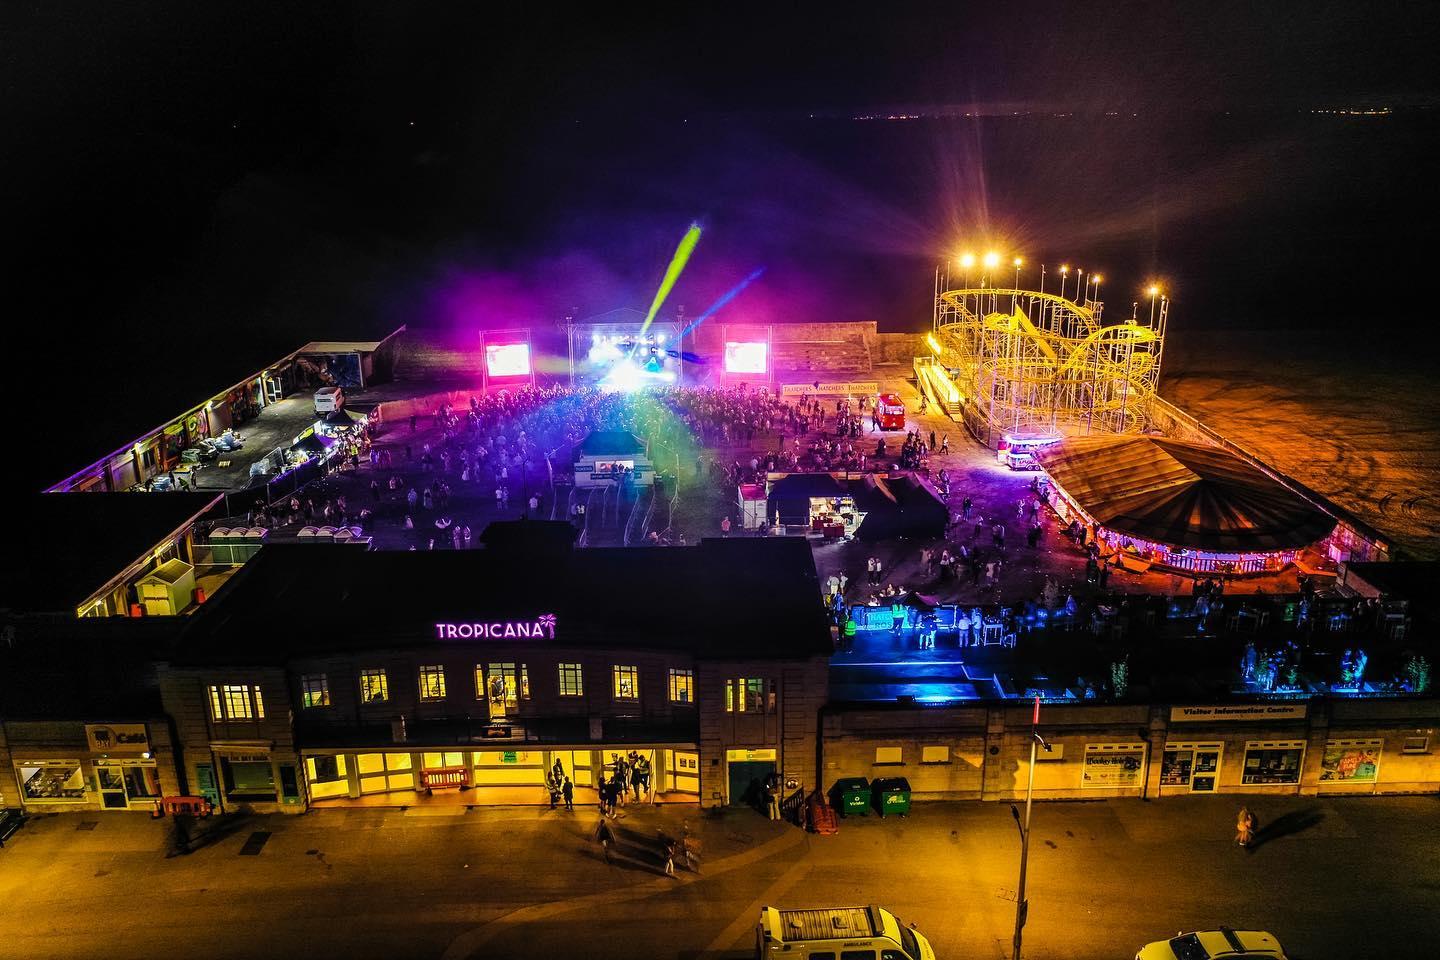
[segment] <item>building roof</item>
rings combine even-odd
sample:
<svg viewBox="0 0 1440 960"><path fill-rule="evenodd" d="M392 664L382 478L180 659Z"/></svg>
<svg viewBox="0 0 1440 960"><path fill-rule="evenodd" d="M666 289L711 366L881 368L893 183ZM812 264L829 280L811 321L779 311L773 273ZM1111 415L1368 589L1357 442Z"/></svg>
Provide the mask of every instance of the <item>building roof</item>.
<svg viewBox="0 0 1440 960"><path fill-rule="evenodd" d="M73 616L78 607L138 562L148 560L154 550L221 500L223 493L91 493L32 494L24 499L7 524L6 541L17 546L7 575L0 579L0 608L33 613L66 613Z"/></svg>
<svg viewBox="0 0 1440 960"><path fill-rule="evenodd" d="M591 431L582 442L578 450L581 455L599 456L616 455L633 455L645 453L645 443L629 431Z"/></svg>
<svg viewBox="0 0 1440 960"><path fill-rule="evenodd" d="M1115 532L1178 547L1224 553L1263 552L1308 547L1329 534L1336 522L1247 462L1219 448L1158 437L1128 436L1074 437L1035 451L1035 456L1055 483L1098 523Z"/></svg>
<svg viewBox="0 0 1440 960"><path fill-rule="evenodd" d="M331 341L311 341L299 350L301 354L321 354L360 353L375 352L386 340L335 340Z"/></svg>
<svg viewBox="0 0 1440 960"><path fill-rule="evenodd" d="M808 543L800 538L740 538L704 541L692 547L641 547L548 551L544 556L496 545L473 551L370 552L350 546L270 545L220 589L189 622L177 662L282 663L290 657L456 643L437 637L437 625L516 621L532 624L545 615L554 616L554 639L539 637L518 642L553 646L682 650L700 657L787 658L825 656L831 652L829 624L820 603L819 582Z"/></svg>
<svg viewBox="0 0 1440 960"><path fill-rule="evenodd" d="M64 720L86 722L123 722L164 716L152 665L169 648L183 621L177 617L118 617L78 619L68 616L25 617L7 626L15 630L12 641L0 645L0 716L11 722L23 720Z"/></svg>

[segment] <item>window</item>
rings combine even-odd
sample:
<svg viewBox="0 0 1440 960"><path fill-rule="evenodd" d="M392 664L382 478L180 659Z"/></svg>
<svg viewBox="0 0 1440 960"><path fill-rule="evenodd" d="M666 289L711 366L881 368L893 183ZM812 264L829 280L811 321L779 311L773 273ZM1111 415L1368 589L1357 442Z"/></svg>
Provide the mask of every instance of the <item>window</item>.
<svg viewBox="0 0 1440 960"><path fill-rule="evenodd" d="M225 685L222 690L226 718L231 719L251 718L253 714L248 685Z"/></svg>
<svg viewBox="0 0 1440 960"><path fill-rule="evenodd" d="M210 707L213 719L219 721L229 721L249 719L263 719L265 715L262 695L258 685L229 684L220 686L211 685L209 689Z"/></svg>
<svg viewBox="0 0 1440 960"><path fill-rule="evenodd" d="M348 795L349 790L347 757L343 755L307 757L305 761L306 775L312 799L318 799Z"/></svg>
<svg viewBox="0 0 1440 960"><path fill-rule="evenodd" d="M613 695L616 700L638 700L639 696L638 677L638 667L631 665L614 665L613 670Z"/></svg>
<svg viewBox="0 0 1440 960"><path fill-rule="evenodd" d="M1294 784L1299 782L1304 750L1304 741L1289 742L1247 742L1242 775L1242 784Z"/></svg>
<svg viewBox="0 0 1440 960"><path fill-rule="evenodd" d="M302 706L306 708L330 706L327 674L313 674L301 677Z"/></svg>
<svg viewBox="0 0 1440 960"><path fill-rule="evenodd" d="M367 669L361 671L360 680L361 704L375 704L388 702L388 685L386 671L382 669Z"/></svg>
<svg viewBox="0 0 1440 960"><path fill-rule="evenodd" d="M943 764L951 762L950 755L950 750L948 746L923 746L922 751L921 764Z"/></svg>
<svg viewBox="0 0 1440 960"><path fill-rule="evenodd" d="M424 665L419 668L419 694L421 702L431 702L444 700L446 696L444 665Z"/></svg>
<svg viewBox="0 0 1440 960"><path fill-rule="evenodd" d="M903 764L903 751L901 747L877 747L875 750L875 765L896 764Z"/></svg>
<svg viewBox="0 0 1440 960"><path fill-rule="evenodd" d="M530 699L527 664L508 663L490 663L487 670L477 663L475 670L475 678L477 699L489 699L492 703L507 707L515 707L518 699Z"/></svg>
<svg viewBox="0 0 1440 960"><path fill-rule="evenodd" d="M672 703L694 704L694 677L693 670L685 669L669 669L669 698Z"/></svg>
<svg viewBox="0 0 1440 960"><path fill-rule="evenodd" d="M726 712L735 712L774 713L776 703L775 685L773 680L761 678L741 678L733 680L726 679Z"/></svg>
<svg viewBox="0 0 1440 960"><path fill-rule="evenodd" d="M577 662L561 662L558 667L559 679L559 695L564 696L583 696L583 680L582 665Z"/></svg>
<svg viewBox="0 0 1440 960"><path fill-rule="evenodd" d="M55 802L82 801L86 799L87 782L82 773L79 760L33 760L14 762L23 797L28 802Z"/></svg>
<svg viewBox="0 0 1440 960"><path fill-rule="evenodd" d="M272 764L268 761L250 761L234 760L222 757L221 762L223 782L228 796L253 796L274 799L276 791Z"/></svg>

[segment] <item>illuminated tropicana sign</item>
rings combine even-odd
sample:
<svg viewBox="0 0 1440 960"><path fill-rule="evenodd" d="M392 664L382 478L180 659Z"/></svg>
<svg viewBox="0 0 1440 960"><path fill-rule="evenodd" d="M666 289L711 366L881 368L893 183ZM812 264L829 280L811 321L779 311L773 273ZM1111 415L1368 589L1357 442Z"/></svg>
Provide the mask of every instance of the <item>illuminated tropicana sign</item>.
<svg viewBox="0 0 1440 960"><path fill-rule="evenodd" d="M435 626L437 639L494 639L519 638L555 639L556 616L552 614L541 614L533 620L480 622L437 622Z"/></svg>

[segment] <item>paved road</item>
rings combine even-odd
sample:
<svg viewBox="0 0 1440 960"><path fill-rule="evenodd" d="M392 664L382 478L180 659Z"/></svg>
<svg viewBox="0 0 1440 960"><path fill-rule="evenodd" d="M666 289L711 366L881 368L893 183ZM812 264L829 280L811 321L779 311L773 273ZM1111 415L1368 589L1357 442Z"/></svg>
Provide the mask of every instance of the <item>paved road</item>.
<svg viewBox="0 0 1440 960"><path fill-rule="evenodd" d="M624 822L643 833L690 816L707 843L704 873L668 879L641 864L607 865L588 837L595 815L501 808L447 816L376 810L328 811L296 818L270 817L189 856L165 859L165 825L123 814L59 815L31 822L0 854L0 957L275 957L607 957L743 957L753 944L753 923L760 904L817 905L880 902L930 935L942 959L1008 957L1018 839L1005 804L924 804L908 819L847 821L836 838L811 837L743 812L697 822L693 810L634 811ZM1145 940L1222 923L1268 927L1300 958L1433 957L1433 915L1440 898L1440 835L1435 798L1261 800L1259 814L1282 829L1249 854L1231 845L1232 798L1042 804L1036 807L1026 956L1041 958L1127 958ZM258 856L239 856L241 844L255 828L274 832Z"/></svg>

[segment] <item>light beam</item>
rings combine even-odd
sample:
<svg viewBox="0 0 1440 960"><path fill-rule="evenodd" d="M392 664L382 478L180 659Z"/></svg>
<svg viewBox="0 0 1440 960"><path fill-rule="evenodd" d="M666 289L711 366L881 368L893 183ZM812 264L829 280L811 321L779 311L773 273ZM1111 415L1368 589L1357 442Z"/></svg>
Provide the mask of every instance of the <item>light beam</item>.
<svg viewBox="0 0 1440 960"><path fill-rule="evenodd" d="M670 264L667 269L640 331L640 337L645 334L685 267L701 236L702 228L698 223L692 223L680 242Z"/></svg>

